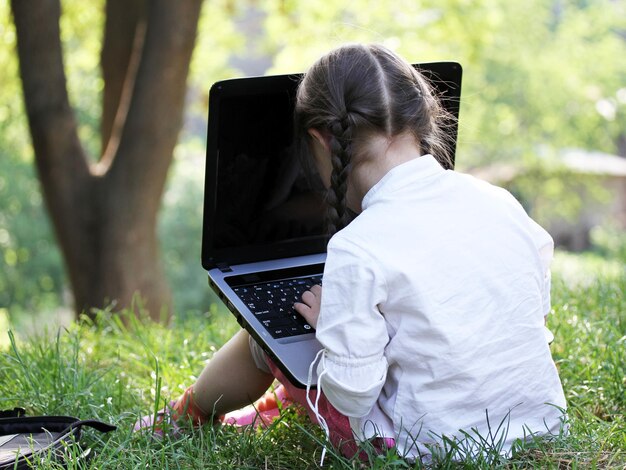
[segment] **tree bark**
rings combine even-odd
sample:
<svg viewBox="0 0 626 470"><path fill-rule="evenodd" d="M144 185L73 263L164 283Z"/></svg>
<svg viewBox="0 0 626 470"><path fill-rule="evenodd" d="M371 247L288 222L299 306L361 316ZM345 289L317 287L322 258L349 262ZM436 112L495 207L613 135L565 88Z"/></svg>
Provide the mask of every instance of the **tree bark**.
<svg viewBox="0 0 626 470"><path fill-rule="evenodd" d="M110 85L105 85L102 130L104 154L98 163L90 165L78 138L76 120L68 99L59 31L60 6L58 0L12 0L11 4L16 27L18 52L26 108L35 155L36 165L44 196L66 264L75 299L75 311L91 314L91 307L106 307L113 304L115 309L129 307L138 293L144 301L143 305L156 320L169 316L171 300L160 261L156 229L157 216L167 174L182 121L186 79L195 39L201 0L151 0L144 5L141 0L130 2L108 0L107 9L108 15L102 57L103 75ZM131 5L131 14L122 20L124 5ZM114 64L118 51L121 60Z"/></svg>

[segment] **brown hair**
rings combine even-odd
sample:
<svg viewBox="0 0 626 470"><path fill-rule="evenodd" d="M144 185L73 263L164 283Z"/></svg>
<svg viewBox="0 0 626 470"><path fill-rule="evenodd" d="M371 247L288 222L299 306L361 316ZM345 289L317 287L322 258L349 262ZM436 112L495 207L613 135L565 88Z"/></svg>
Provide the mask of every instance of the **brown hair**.
<svg viewBox="0 0 626 470"><path fill-rule="evenodd" d="M446 168L452 167L448 137L443 130L451 117L442 107L426 79L411 65L383 46L358 44L339 47L319 59L305 75L298 89L295 112L295 125L300 154L304 156L308 167L312 168L309 129L316 129L328 136L332 165L331 186L327 194L328 210L328 230L331 235L345 226L349 221L346 205L347 180L358 140L374 134L392 138L409 131L420 145L422 152L430 153Z"/></svg>

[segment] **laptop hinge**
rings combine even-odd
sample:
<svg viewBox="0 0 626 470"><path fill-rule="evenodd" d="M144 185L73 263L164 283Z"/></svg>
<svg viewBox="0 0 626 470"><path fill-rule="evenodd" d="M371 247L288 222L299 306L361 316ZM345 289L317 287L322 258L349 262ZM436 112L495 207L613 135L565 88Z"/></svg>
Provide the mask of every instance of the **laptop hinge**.
<svg viewBox="0 0 626 470"><path fill-rule="evenodd" d="M227 263L217 263L216 265L219 270L224 273L231 272L233 271Z"/></svg>

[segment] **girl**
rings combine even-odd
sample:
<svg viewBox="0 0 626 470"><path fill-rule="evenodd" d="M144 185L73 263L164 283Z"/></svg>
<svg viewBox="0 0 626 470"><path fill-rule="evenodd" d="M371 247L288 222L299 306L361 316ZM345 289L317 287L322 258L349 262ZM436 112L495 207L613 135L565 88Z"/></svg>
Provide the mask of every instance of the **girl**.
<svg viewBox="0 0 626 470"><path fill-rule="evenodd" d="M316 336L324 347L317 367L320 396L317 406L307 406L311 418L327 426L332 443L348 456L358 450L354 442L370 440L378 449L393 445L402 456L421 459L455 441L467 454L475 451L477 441L506 453L516 439L559 431L566 401L550 352L543 322L550 309L550 263L553 251L552 238L527 215L510 193L452 170L444 129L448 118L424 78L409 64L381 45L347 45L330 52L313 65L299 86L296 107L296 129L303 151L328 189L330 239L322 285L305 292L294 308L316 328ZM197 381L173 407L174 418L186 415L199 422L241 407L263 394L275 377L281 381L290 399L307 405L305 395L290 384L242 330L213 357ZM262 414L274 405L263 402L257 405ZM348 226L351 211L358 215Z"/></svg>

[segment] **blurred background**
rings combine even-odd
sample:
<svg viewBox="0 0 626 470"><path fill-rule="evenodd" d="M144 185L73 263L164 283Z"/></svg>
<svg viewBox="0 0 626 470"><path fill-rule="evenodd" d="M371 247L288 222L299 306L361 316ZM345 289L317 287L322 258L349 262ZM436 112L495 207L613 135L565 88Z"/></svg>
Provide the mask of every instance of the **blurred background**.
<svg viewBox="0 0 626 470"><path fill-rule="evenodd" d="M550 231L561 250L589 253L624 264L626 260L626 26L626 3L622 0L534 0L507 2L495 0L392 0L333 2L314 0L205 0L202 5L186 91L183 123L168 174L157 225L162 264L173 295L173 315L197 315L216 307L200 262L200 249L208 90L217 79L302 71L326 50L345 42L375 42L385 44L412 62L452 60L462 63L464 70L456 167L511 190L533 217ZM47 322L64 322L73 318L71 287L46 209L34 164L34 156L23 99L16 48L16 33L10 6L0 2L0 282L0 328L9 324L23 332ZM99 156L102 148L100 125L104 85L100 65L105 19L105 1L62 0L60 26L69 99L77 119L79 140L88 155Z"/></svg>

